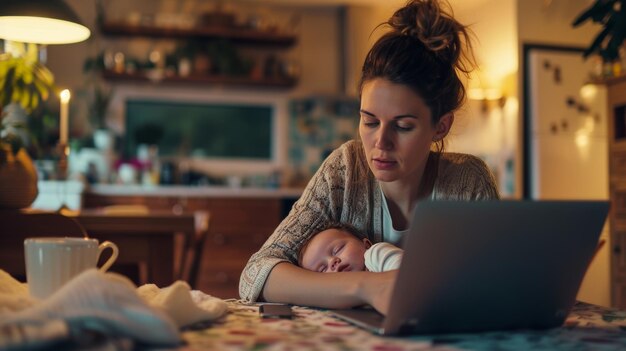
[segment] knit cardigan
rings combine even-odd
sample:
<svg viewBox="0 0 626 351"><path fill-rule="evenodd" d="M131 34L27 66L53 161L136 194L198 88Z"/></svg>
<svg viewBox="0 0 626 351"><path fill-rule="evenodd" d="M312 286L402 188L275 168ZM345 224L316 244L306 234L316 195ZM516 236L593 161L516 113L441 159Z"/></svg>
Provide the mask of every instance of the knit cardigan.
<svg viewBox="0 0 626 351"><path fill-rule="evenodd" d="M290 212L264 244L249 260L240 277L239 291L241 299L252 302L258 299L267 278L274 266L281 262L290 262L296 265L299 248L312 236L320 231L333 221L351 224L363 233L374 243L382 241L382 194L377 181L368 167L361 142L353 140L344 144L330 154L309 182L300 198L293 206ZM497 188L493 176L483 161L471 155L455 153L442 153L439 159L437 176L434 182L432 200L490 200L499 198Z"/></svg>

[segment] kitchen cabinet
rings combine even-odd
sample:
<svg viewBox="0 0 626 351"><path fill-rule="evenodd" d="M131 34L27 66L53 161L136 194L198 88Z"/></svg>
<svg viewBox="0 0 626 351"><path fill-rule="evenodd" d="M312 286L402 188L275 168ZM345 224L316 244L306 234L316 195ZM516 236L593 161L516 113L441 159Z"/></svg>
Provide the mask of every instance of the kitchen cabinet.
<svg viewBox="0 0 626 351"><path fill-rule="evenodd" d="M626 177L626 76L609 79L606 83L608 90L609 142L609 191L611 206L609 217L611 236L612 250L611 267L612 305L622 309L626 308Z"/></svg>
<svg viewBox="0 0 626 351"><path fill-rule="evenodd" d="M119 195L111 195L95 194L87 192L83 196L83 208L90 208L113 205L142 205L154 210L186 211L203 210L209 211L211 216L208 233L203 251L198 280L196 287L211 295L223 298L238 298L238 286L240 274L251 255L257 251L278 225L293 202L294 198L272 197L206 197Z"/></svg>

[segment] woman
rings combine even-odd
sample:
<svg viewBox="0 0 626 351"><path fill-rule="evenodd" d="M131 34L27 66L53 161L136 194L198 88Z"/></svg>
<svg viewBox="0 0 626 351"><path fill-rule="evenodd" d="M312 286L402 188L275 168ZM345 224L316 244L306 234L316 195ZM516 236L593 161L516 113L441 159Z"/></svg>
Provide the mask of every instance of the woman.
<svg viewBox="0 0 626 351"><path fill-rule="evenodd" d="M259 251L252 256L242 274L240 282L240 296L247 301L263 300L331 308L346 308L368 303L385 315L396 271L379 273L369 272L350 272L339 274L322 274L305 270L296 266L299 248L313 235L332 222L348 223L365 233L374 244L383 241L397 243L408 229L410 213L420 199L472 200L497 199L498 195L493 177L482 161L470 155L443 153L443 140L452 126L455 112L464 101L465 91L458 75L468 73L472 67L467 63L472 56L467 29L444 11L436 0L411 0L386 22L392 29L374 44L364 62L359 90L361 99L359 132L360 140L346 143L333 152L322 164L289 214Z"/></svg>

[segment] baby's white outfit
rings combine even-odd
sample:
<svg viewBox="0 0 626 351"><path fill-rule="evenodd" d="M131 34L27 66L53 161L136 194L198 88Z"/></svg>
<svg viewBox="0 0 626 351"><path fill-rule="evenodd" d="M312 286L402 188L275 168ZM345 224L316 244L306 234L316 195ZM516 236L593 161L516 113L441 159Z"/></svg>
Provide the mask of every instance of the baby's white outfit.
<svg viewBox="0 0 626 351"><path fill-rule="evenodd" d="M398 269L402 260L403 250L387 242L381 242L373 245L364 253L366 269L372 272L381 272Z"/></svg>

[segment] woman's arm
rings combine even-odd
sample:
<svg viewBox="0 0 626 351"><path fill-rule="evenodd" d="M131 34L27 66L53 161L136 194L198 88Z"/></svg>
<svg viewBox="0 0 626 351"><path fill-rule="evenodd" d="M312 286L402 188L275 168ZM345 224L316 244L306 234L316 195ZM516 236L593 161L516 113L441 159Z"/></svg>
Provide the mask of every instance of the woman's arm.
<svg viewBox="0 0 626 351"><path fill-rule="evenodd" d="M279 263L284 262L296 263L299 248L315 233L326 227L329 223L339 221L344 210L344 191L346 179L346 170L350 162L345 146L336 150L326 159L312 178L300 198L294 205L287 217L283 220L259 251L252 255L241 275L239 292L241 297L247 301L256 301L261 295L270 274Z"/></svg>
<svg viewBox="0 0 626 351"><path fill-rule="evenodd" d="M371 305L381 313L386 314L397 272L391 271L382 273L366 272L319 273L306 270L287 262L277 264L270 274L263 289L262 296L265 301L287 303L328 308L348 308L366 304Z"/></svg>
<svg viewBox="0 0 626 351"><path fill-rule="evenodd" d="M392 285L388 281L392 275L379 275L343 273L338 277L321 276L296 267L298 251L304 242L332 222L347 222L357 226L366 232L371 230L374 211L369 200L372 195L372 186L361 170L357 151L361 151L361 145L350 141L333 152L322 164L289 214L281 223L259 251L252 256L242 273L240 283L240 297L247 301L255 301L259 299L276 302L288 302L323 307L349 307L369 303L384 311L385 305L378 300L382 289L382 294L388 285L390 290Z"/></svg>

